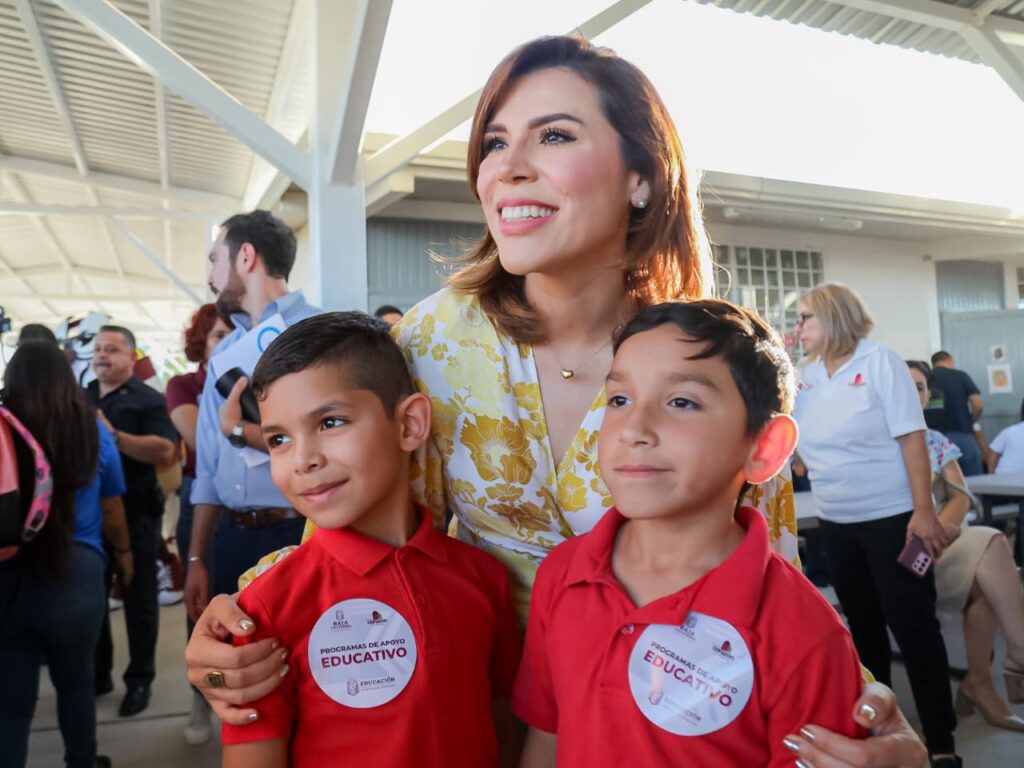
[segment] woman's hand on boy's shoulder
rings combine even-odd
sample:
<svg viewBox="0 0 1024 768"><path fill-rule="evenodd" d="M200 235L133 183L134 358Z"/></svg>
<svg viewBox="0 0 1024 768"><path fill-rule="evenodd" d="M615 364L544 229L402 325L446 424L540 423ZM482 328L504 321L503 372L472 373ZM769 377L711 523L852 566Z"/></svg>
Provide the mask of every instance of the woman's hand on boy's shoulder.
<svg viewBox="0 0 1024 768"><path fill-rule="evenodd" d="M857 723L869 729L870 737L864 740L853 739L814 725L807 725L801 732L787 737L796 747L795 754L808 768L917 768L927 762L927 751L919 738L897 706L895 695L887 686L874 682L866 685L862 694L855 704L852 716Z"/></svg>
<svg viewBox="0 0 1024 768"><path fill-rule="evenodd" d="M286 650L278 650L281 644L273 638L266 638L250 644L235 646L225 643L230 636L245 637L252 635L256 628L252 619L241 610L233 596L217 595L199 617L185 652L189 682L199 690L210 703L213 710L222 721L234 725L245 725L259 719L259 711L245 706L271 693L282 681L281 671L285 666Z"/></svg>

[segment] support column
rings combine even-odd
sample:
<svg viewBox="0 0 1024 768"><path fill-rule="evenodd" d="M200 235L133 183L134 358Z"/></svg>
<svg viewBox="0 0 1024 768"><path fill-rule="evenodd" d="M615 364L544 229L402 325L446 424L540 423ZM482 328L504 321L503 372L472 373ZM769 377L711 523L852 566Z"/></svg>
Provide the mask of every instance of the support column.
<svg viewBox="0 0 1024 768"><path fill-rule="evenodd" d="M390 10L390 2L370 2L366 0L315 0L314 22L314 109L311 118L312 148L314 164L312 185L309 189L310 256L313 260L315 285L311 300L326 310L367 310L368 278L366 244L366 220L362 162L357 153L368 99ZM347 165L338 158L349 159Z"/></svg>

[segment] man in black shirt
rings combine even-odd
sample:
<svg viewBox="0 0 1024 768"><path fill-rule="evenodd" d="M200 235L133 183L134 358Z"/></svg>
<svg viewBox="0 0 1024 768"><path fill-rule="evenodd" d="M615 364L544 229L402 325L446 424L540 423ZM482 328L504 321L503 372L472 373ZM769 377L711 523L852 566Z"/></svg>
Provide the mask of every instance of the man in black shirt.
<svg viewBox="0 0 1024 768"><path fill-rule="evenodd" d="M981 418L983 407L980 391L968 374L954 367L954 360L948 352L940 351L932 355L933 370L931 382L932 389L942 393L944 404L943 420L944 424L943 433L959 447L963 456L958 460L965 476L978 475L983 473L981 452L974 434L973 425Z"/></svg>
<svg viewBox="0 0 1024 768"><path fill-rule="evenodd" d="M155 654L159 619L156 562L159 549L163 496L158 484L155 466L170 463L176 454L177 433L169 417L164 396L140 381L133 373L136 356L134 335L127 328L107 325L96 335L92 365L97 377L87 388L87 398L97 408L110 429L121 456L127 490L124 500L135 568L134 578L129 586L123 588L124 609L129 645L130 662L123 678L127 691L118 712L123 717L135 715L148 707L151 684L155 676ZM112 690L113 653L108 614L97 649L96 677L98 694Z"/></svg>

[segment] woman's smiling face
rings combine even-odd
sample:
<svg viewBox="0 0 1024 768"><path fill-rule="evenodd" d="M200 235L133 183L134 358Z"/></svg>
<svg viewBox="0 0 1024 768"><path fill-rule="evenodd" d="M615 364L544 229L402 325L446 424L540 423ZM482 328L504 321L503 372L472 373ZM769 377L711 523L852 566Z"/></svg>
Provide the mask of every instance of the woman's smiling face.
<svg viewBox="0 0 1024 768"><path fill-rule="evenodd" d="M603 265L621 266L629 221L630 199L641 179L625 167L619 137L603 113L598 90L571 70L551 67L525 76L515 83L488 123L476 187L490 232L497 245L502 268L513 274L545 273L552 274Z"/></svg>

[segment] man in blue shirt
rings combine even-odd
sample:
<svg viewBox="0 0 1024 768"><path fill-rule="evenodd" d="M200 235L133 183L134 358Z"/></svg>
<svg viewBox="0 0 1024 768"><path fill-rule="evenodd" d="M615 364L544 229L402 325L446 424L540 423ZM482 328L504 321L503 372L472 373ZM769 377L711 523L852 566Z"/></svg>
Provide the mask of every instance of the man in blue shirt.
<svg viewBox="0 0 1024 768"><path fill-rule="evenodd" d="M974 433L973 425L979 421L983 412L983 404L979 389L967 373L955 368L953 358L948 352L940 351L932 355L933 370L930 383L933 389L942 393L944 405L942 432L960 448L962 455L959 462L965 476L979 475L983 472L981 451Z"/></svg>
<svg viewBox="0 0 1024 768"><path fill-rule="evenodd" d="M248 382L241 378L226 399L216 391L216 380L224 371L211 370L200 398L196 446L196 473L191 496L194 513L184 597L189 615L195 620L208 602L211 586L214 594L236 592L238 577L267 553L300 542L304 521L272 483L269 462L246 462L246 448L266 453L259 426L243 419L240 398ZM223 224L209 256L211 264L209 286L216 295L217 310L232 318L236 329L213 350L212 361L245 337L255 326L279 314L288 326L322 311L308 303L301 291L288 292L287 280L295 260L296 240L291 228L265 210L231 216ZM203 559L215 531L212 585Z"/></svg>

